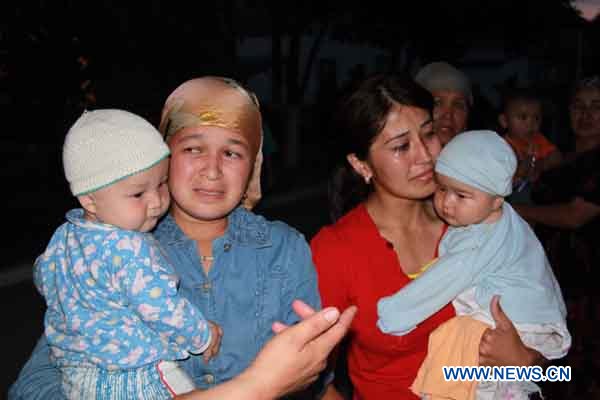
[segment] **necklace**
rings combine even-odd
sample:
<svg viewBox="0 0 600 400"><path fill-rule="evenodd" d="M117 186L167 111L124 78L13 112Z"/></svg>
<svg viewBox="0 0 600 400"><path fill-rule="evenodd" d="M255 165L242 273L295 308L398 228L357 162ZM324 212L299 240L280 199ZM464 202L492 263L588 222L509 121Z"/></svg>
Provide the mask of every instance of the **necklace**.
<svg viewBox="0 0 600 400"><path fill-rule="evenodd" d="M206 261L210 262L214 261L214 257L212 256L207 256L201 255L200 258L201 262L205 262Z"/></svg>

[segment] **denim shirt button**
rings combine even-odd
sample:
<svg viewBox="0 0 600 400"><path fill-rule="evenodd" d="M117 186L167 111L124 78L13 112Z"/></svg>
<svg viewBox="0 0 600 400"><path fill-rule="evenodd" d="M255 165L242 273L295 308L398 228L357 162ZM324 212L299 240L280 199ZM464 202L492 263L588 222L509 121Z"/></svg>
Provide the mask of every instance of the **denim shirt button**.
<svg viewBox="0 0 600 400"><path fill-rule="evenodd" d="M212 286L213 285L209 282L204 282L206 283L202 284L202 288L203 292L207 293L211 290Z"/></svg>
<svg viewBox="0 0 600 400"><path fill-rule="evenodd" d="M259 315L259 312L256 312L255 315L255 317L259 317L260 313Z"/></svg>
<svg viewBox="0 0 600 400"><path fill-rule="evenodd" d="M224 251L226 252L230 251L231 247L231 244L229 243L225 243L224 246Z"/></svg>
<svg viewBox="0 0 600 400"><path fill-rule="evenodd" d="M215 378L214 375L210 374L205 374L203 378L206 384L213 384L215 382Z"/></svg>
<svg viewBox="0 0 600 400"><path fill-rule="evenodd" d="M260 294L259 290L256 290L255 293L256 296L259 296Z"/></svg>

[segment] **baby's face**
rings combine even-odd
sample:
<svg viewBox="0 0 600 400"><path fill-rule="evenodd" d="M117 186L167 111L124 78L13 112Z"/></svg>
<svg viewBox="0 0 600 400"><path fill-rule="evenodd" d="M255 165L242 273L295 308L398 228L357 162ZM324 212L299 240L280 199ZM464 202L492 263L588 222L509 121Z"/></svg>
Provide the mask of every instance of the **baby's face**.
<svg viewBox="0 0 600 400"><path fill-rule="evenodd" d="M501 215L501 207L503 199L498 196L494 196L442 174L436 173L436 178L438 185L434 197L434 206L439 216L451 226L464 226L481 223L492 223L499 219Z"/></svg>
<svg viewBox="0 0 600 400"><path fill-rule="evenodd" d="M158 164L149 169L130 176L90 194L93 200L92 211L87 213L96 220L100 222L116 226L123 229L147 232L154 228L158 220L167 210L169 206L169 195L167 185L168 167L169 159L164 159Z"/></svg>

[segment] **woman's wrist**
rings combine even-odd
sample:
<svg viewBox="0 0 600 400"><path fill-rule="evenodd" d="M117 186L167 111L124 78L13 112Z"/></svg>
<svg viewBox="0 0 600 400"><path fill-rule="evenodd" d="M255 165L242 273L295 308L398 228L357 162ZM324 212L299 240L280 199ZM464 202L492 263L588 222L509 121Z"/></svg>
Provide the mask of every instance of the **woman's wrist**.
<svg viewBox="0 0 600 400"><path fill-rule="evenodd" d="M547 360L537 351L533 349L526 347L525 348L525 358L524 356L525 362L524 366L540 366L544 364Z"/></svg>
<svg viewBox="0 0 600 400"><path fill-rule="evenodd" d="M269 387L269 385L265 385L255 366L252 365L235 378L237 388L239 388L239 392L243 394L243 398L249 400L271 400L283 395L280 393L275 393L274 387Z"/></svg>

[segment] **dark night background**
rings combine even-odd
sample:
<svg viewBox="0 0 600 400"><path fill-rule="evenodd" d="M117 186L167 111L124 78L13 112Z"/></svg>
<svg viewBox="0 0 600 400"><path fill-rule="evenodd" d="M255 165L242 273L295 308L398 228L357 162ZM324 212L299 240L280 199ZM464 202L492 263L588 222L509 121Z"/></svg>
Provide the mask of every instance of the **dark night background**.
<svg viewBox="0 0 600 400"><path fill-rule="evenodd" d="M329 120L339 95L353 82L372 72L401 71L412 73L429 61L447 60L465 71L474 80L475 104L469 128L494 128L496 116L495 93L508 86L526 85L536 87L544 96L544 132L563 150L570 146L566 100L569 84L579 77L600 72L600 17L586 22L567 0L446 1L380 1L282 1L236 0L185 2L151 0L129 1L24 0L3 2L0 6L0 105L4 129L1 139L2 209L4 213L4 256L0 268L9 277L0 279L4 319L4 369L0 375L2 393L15 378L42 329L43 304L23 268L28 270L69 208L75 206L62 173L61 146L66 131L84 108L122 108L140 114L156 125L165 96L186 79L209 74L234 77L256 91L262 103L264 117L276 144L265 171L264 200L257 212L289 222L310 238L320 226L328 222L325 183L337 159L336 142L340 138L329 129ZM574 357L563 362L572 366L576 384L555 384L547 398L598 398L598 368ZM600 349L585 349L580 352L600 353Z"/></svg>

